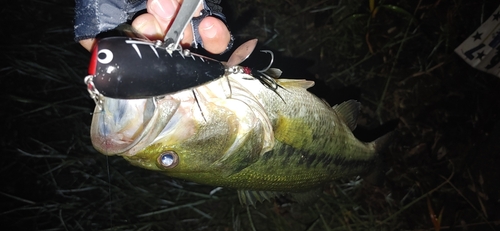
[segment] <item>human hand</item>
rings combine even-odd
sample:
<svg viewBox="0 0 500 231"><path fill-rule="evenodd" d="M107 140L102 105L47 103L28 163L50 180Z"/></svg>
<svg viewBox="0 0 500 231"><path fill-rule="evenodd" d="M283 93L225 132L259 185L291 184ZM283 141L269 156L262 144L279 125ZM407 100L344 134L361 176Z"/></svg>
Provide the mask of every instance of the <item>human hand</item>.
<svg viewBox="0 0 500 231"><path fill-rule="evenodd" d="M148 0L147 5L147 9L148 13L143 14L139 16L132 22L132 26L151 40L163 39L169 26L170 26L183 0ZM231 37L229 30L223 22L219 19L214 17L208 16L200 22L198 31L203 42L204 48L208 51L215 54L221 53L225 51L230 41ZM191 27L187 27L184 32L184 36L181 42L182 45L190 45L193 40L193 33ZM90 50L94 42L93 38L89 39L80 40L81 45L88 50ZM198 16L203 6L201 6L194 15Z"/></svg>

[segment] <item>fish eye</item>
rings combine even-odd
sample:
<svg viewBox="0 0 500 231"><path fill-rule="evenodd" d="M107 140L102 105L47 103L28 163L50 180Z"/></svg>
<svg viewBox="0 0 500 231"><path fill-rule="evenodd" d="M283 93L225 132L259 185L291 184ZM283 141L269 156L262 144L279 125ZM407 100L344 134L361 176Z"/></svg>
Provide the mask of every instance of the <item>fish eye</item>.
<svg viewBox="0 0 500 231"><path fill-rule="evenodd" d="M110 63L113 59L113 53L108 49L100 49L97 55L97 59L100 63L105 64L106 64Z"/></svg>
<svg viewBox="0 0 500 231"><path fill-rule="evenodd" d="M159 168L168 169L174 168L178 163L178 154L173 151L167 151L158 156L157 161L157 165Z"/></svg>

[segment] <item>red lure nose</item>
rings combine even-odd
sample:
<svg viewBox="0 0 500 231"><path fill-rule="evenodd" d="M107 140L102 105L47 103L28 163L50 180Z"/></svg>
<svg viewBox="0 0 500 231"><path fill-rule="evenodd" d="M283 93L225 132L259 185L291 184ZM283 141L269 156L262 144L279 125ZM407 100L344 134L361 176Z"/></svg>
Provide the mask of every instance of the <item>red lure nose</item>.
<svg viewBox="0 0 500 231"><path fill-rule="evenodd" d="M97 42L96 42L93 47L91 52L92 52L89 66L88 71L89 75L94 75L96 74L97 58L97 51L98 49Z"/></svg>

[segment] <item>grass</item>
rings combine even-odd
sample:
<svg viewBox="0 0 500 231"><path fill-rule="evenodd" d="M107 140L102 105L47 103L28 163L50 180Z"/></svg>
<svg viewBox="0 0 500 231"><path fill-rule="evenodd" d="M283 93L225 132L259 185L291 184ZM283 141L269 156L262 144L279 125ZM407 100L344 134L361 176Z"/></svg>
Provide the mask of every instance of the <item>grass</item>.
<svg viewBox="0 0 500 231"><path fill-rule="evenodd" d="M11 2L1 7L5 26L2 31L0 81L3 90L0 99L3 132L1 136L2 154L0 170L2 178L0 219L5 230L336 230L499 230L500 172L497 167L500 135L500 79L473 69L452 52L468 36L499 6L496 1L374 1L371 7L369 1L323 1L317 0L223 1L230 27L241 43L246 38L259 38L261 46L274 50L276 54L274 66L282 69L284 78L314 78L319 83L314 92L333 104L354 97L363 103L360 127L356 133L360 138L371 139L384 132L378 128L382 122L398 119L397 134L384 159L389 169L382 187L371 186L356 178L333 182L316 203L306 206L264 202L253 209L240 206L234 190L216 188L168 178L160 174L133 167L120 158L101 155L92 148L88 134L94 102L90 99L83 83L89 54L72 40L73 2L57 0L41 1L31 0L24 2Z"/></svg>

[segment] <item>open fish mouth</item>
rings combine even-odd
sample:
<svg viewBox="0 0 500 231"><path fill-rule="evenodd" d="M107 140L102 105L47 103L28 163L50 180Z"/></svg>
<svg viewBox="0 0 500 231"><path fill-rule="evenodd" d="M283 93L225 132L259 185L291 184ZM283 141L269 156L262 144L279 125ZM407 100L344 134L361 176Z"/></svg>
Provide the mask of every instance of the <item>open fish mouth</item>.
<svg viewBox="0 0 500 231"><path fill-rule="evenodd" d="M170 100L165 100L171 103L161 103L166 107L158 106L158 98L136 99L118 99L103 97L102 108L96 107L93 116L91 128L91 139L94 147L100 152L107 155L122 155L129 156L133 155L144 147L152 143L157 136L168 122L170 118L160 119L160 115L170 117L175 113L158 113L162 109L174 112L178 106L178 102Z"/></svg>
<svg viewBox="0 0 500 231"><path fill-rule="evenodd" d="M98 106L94 112L91 129L91 136L94 147L99 151L107 155L114 155L126 152L136 145L142 138L148 123L150 123L156 109L153 99L144 99L128 100L108 98L104 98L101 111Z"/></svg>

